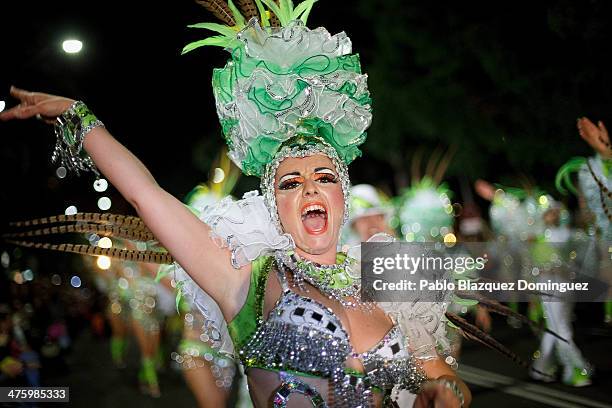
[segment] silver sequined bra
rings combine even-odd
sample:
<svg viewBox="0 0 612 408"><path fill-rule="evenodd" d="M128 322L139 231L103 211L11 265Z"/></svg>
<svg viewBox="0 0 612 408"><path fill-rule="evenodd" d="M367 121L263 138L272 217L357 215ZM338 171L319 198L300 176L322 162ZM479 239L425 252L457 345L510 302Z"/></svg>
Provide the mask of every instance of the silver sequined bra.
<svg viewBox="0 0 612 408"><path fill-rule="evenodd" d="M329 378L333 389L334 407L365 407L373 405L372 392L374 387L381 390L388 396L394 388L417 393L426 377L409 351L405 339L398 326L394 326L378 344L365 353L353 353L348 334L331 309L314 300L300 295L290 290L285 275L279 273L283 293L265 321L260 318L255 332L239 353L245 368L258 368L280 372L281 384L273 398L275 407L284 407L292 393L299 393L309 397L314 407L324 407L328 406L317 390L295 377L301 375ZM347 373L345 366L348 357L361 359L366 373L358 376Z"/></svg>

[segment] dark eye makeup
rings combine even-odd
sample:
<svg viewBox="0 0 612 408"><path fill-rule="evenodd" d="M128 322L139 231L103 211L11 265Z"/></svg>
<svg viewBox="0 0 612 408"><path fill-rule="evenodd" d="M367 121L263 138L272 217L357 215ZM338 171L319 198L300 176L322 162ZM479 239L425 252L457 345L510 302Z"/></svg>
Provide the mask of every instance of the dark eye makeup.
<svg viewBox="0 0 612 408"><path fill-rule="evenodd" d="M338 181L336 176L332 174L324 173L323 174L319 173L320 174L315 175L315 180L319 182L324 184L329 183L337 183L337 181Z"/></svg>
<svg viewBox="0 0 612 408"><path fill-rule="evenodd" d="M296 188L304 182L304 177L297 172L291 172L293 173L288 173L281 177L277 187L281 190L288 190ZM338 183L338 178L334 171L328 168L322 167L324 168L317 168L312 178L319 183L323 184L332 183Z"/></svg>
<svg viewBox="0 0 612 408"><path fill-rule="evenodd" d="M297 178L293 178L286 180L282 180L279 184L278 188L281 190L286 190L293 189L297 187L301 184L300 178L295 177Z"/></svg>

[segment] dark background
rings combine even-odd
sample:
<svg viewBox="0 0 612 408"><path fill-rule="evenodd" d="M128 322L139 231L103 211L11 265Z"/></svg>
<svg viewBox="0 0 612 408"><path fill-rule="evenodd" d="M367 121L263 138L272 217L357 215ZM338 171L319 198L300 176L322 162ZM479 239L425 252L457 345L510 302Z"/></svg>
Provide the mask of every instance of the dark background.
<svg viewBox="0 0 612 408"><path fill-rule="evenodd" d="M412 2L397 0L318 1L308 21L311 27L323 25L332 33L346 30L361 57L373 98L374 119L362 156L351 168L352 181L374 183L395 194L409 181L409 162L416 150L421 147L424 164L435 149L457 148L446 178L457 191L458 176L471 183L479 177L516 186L525 175L535 184L553 193L552 179L559 166L573 156L591 154L575 130L575 119L582 115L607 121L612 103L608 59L612 5L609 1ZM142 160L165 188L180 198L198 182L207 180L211 161L223 145L210 86L212 68L223 65L229 55L218 47L208 47L180 56L182 46L210 34L206 31L185 28L190 23L215 20L207 11L192 1L159 2L4 2L1 14L2 37L0 95L11 106L14 102L7 96L9 84L85 100L113 134ZM37 121L0 123L3 218L17 218L62 213L67 205L74 204L81 210L95 209L90 177L70 178L57 182L49 157L53 143L52 129ZM63 53L60 43L71 35L84 41L83 51L75 56ZM237 188L239 193L257 186L258 180L244 177ZM125 210L117 199L112 210Z"/></svg>

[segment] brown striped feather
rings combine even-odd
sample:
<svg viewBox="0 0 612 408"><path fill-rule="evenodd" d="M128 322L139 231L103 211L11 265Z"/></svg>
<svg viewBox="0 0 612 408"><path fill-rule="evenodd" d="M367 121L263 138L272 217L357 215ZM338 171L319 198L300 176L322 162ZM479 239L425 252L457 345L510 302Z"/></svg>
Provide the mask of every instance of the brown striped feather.
<svg viewBox="0 0 612 408"><path fill-rule="evenodd" d="M236 0L236 4L247 21L254 17L259 18L259 12L255 3L253 0Z"/></svg>
<svg viewBox="0 0 612 408"><path fill-rule="evenodd" d="M196 0L196 4L197 3L205 8L209 11L223 23L231 27L236 25L233 15L226 1L220 0Z"/></svg>
<svg viewBox="0 0 612 408"><path fill-rule="evenodd" d="M118 214L104 213L79 213L72 215L59 215L22 221L12 222L9 223L10 226L19 227L25 227L66 222L74 222L78 221L83 222L107 223L134 229L145 229L147 228L144 223L140 218L132 216L126 216Z"/></svg>
<svg viewBox="0 0 612 408"><path fill-rule="evenodd" d="M63 252L75 253L83 255L102 256L106 256L126 261L130 261L148 263L167 264L171 264L175 261L170 254L161 252L151 251L142 251L113 248L102 248L89 245L38 243L30 241L20 241L8 239L5 242L20 246L38 249L45 249Z"/></svg>
<svg viewBox="0 0 612 408"><path fill-rule="evenodd" d="M94 233L99 235L127 239L137 241L152 241L156 239L150 231L140 230L133 230L124 228L120 228L113 225L87 224L88 223L80 224L73 224L49 227L45 228L4 234L3 237L8 238L42 236L46 235L70 233Z"/></svg>

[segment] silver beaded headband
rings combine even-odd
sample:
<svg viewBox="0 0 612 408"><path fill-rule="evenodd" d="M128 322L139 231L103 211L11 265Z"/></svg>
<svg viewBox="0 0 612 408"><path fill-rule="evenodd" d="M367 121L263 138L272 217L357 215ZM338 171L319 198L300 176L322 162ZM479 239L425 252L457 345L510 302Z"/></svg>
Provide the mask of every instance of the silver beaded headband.
<svg viewBox="0 0 612 408"><path fill-rule="evenodd" d="M347 222L349 213L349 205L350 183L347 165L341 160L333 147L323 142L316 143L318 144L284 146L279 150L272 161L266 165L260 184L263 196L270 213L272 220L276 226L279 233L283 233L282 227L278 213L275 194L275 178L276 172L281 162L285 159L290 157L295 158L301 158L311 156L318 154L322 154L330 158L335 167L339 177L344 198L344 210L343 219L341 227Z"/></svg>

